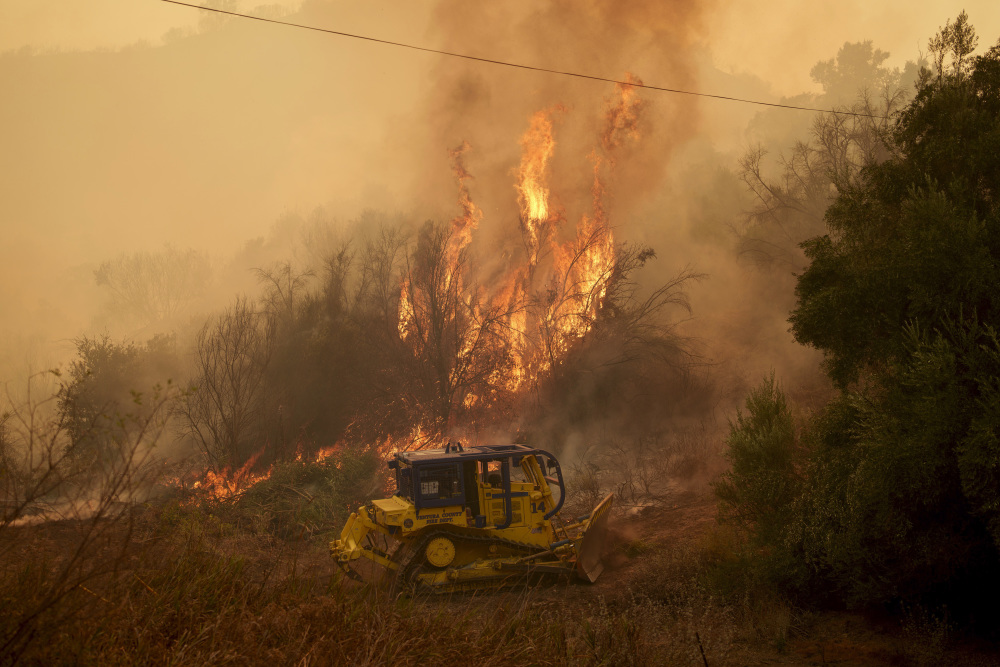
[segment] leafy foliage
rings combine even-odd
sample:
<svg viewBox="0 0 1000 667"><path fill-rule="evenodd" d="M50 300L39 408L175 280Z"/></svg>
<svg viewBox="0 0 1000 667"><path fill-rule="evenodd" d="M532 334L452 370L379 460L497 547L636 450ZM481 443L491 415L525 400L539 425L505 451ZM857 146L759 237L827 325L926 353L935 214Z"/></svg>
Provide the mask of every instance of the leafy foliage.
<svg viewBox="0 0 1000 667"><path fill-rule="evenodd" d="M809 577L793 582L812 592L826 591L854 605L922 598L961 604L982 598L981 590L1000 590L997 566L1000 561L1000 443L998 439L1000 352L1000 205L1000 44L981 56L969 57L977 41L964 13L930 42L936 71L924 70L913 102L897 116L894 131L886 137L886 159L866 162L853 178L839 182L837 196L825 215L828 233L803 243L810 265L797 279L797 304L790 319L796 340L824 351L826 370L840 393L810 424L802 439L801 484L780 484L793 477L786 458L765 454L787 451L772 443L792 441L780 418L780 405L766 384L748 400L749 417L740 416L728 441L734 469L718 484L719 495L761 544L795 562L789 582L805 567Z"/></svg>
<svg viewBox="0 0 1000 667"><path fill-rule="evenodd" d="M844 188L825 216L830 232L803 245L812 264L800 277L796 292L799 302L790 320L797 340L825 351L831 378L843 387L857 380L867 370L904 357L905 324L916 322L935 331L946 321L976 319L987 323L997 316L1000 294L996 289L1000 238L997 233L997 188L1000 184L1000 98L997 94L1000 46L973 60L973 70L925 80L912 104L901 114L892 141L902 157L866 167L861 182Z"/></svg>
<svg viewBox="0 0 1000 667"><path fill-rule="evenodd" d="M875 390L844 392L814 425L809 485L799 502L799 518L792 530L803 536L800 545L806 560L826 577L837 593L858 604L939 593L949 587L953 593L976 577L976 585L987 585L991 578L980 568L995 560L995 547L963 493L954 445L967 428L967 412L973 402L956 374L956 353L941 336L929 342L920 340L921 332L910 329L911 360Z"/></svg>
<svg viewBox="0 0 1000 667"><path fill-rule="evenodd" d="M750 393L746 403L747 413L738 411L736 421L731 424L727 444L731 470L724 474L714 488L722 503L722 515L753 534L756 541L766 544L777 539L783 526L787 523L790 506L797 495L800 482L797 470L797 446L794 422L785 397L772 375Z"/></svg>

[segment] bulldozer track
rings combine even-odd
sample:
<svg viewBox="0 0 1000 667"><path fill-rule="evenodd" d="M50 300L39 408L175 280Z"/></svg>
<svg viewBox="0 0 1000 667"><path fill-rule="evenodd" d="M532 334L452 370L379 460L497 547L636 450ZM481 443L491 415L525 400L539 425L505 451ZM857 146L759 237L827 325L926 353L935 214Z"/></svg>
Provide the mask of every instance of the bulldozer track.
<svg viewBox="0 0 1000 667"><path fill-rule="evenodd" d="M546 551L543 547L502 538L467 533L454 529L441 528L429 533L409 544L402 544L393 555L399 564L394 584L395 591L416 594L432 592L436 594L480 592L486 590L495 590L525 579L528 573L499 575L496 580L459 582L446 585L430 586L421 582L418 577L427 565L425 561L424 551L428 543L437 537L445 536L457 542L489 546L496 545L526 555Z"/></svg>

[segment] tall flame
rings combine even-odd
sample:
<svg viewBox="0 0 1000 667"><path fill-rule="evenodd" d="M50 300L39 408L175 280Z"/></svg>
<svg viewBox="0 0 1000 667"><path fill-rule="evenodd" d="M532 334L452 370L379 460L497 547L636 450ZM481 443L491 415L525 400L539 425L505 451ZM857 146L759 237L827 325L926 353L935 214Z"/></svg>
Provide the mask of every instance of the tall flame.
<svg viewBox="0 0 1000 667"><path fill-rule="evenodd" d="M471 145L464 141L460 146L448 152L452 162L452 168L459 185L459 205L462 212L451 221L451 230L445 250L445 264L443 275L446 288L450 286L451 281L462 277L459 267L462 252L468 247L483 216L482 212L472 199L467 181L473 178L466 168L464 158ZM420 296L414 294L409 277L405 276L402 282L398 310L398 329L402 338L407 339L413 331L417 315L416 310L419 304L414 302ZM458 285L460 291L462 286Z"/></svg>
<svg viewBox="0 0 1000 667"><path fill-rule="evenodd" d="M609 102L597 147L589 154L593 173L591 214L581 217L573 237L560 243L556 237L562 217L553 211L548 180L549 165L555 151L553 116L566 110L559 105L532 113L527 128L520 140L521 156L515 180L521 234L526 254L522 264L511 267L485 305L507 313L506 344L512 367L506 377L491 377L491 383L514 392L558 363L573 342L587 334L604 300L615 261L615 241L605 208L607 185L620 147L638 138L642 106L635 84L642 82L628 73L624 84L618 84L615 99ZM457 256L469 243L484 214L473 202L468 184L470 177L463 160L468 143L450 152L459 185L459 206L462 213L451 222L454 230L447 255L448 271L462 278L457 266ZM405 339L414 321L414 294L404 279L400 301L400 331ZM470 394L461 398L466 409L482 404L483 397ZM460 344L459 357L473 354L469 335ZM479 305L483 294L466 294L466 303ZM544 280L535 275L545 261Z"/></svg>
<svg viewBox="0 0 1000 667"><path fill-rule="evenodd" d="M458 215L450 221L451 229L443 257L445 286L457 292L472 314L458 341L456 366L469 366L478 350L472 343L479 333L477 325L485 311L506 313L501 330L510 364L495 369L488 378L489 390L481 396L470 392L458 397L464 409L486 409L500 392L514 393L560 363L572 345L588 333L604 302L615 263L615 240L607 212L607 196L618 154L629 143L639 139L643 105L635 86L640 80L627 73L625 83L617 86L615 98L608 102L603 126L596 146L588 155L593 175L590 213L581 217L568 241L556 239L564 221L551 205L547 171L556 146L553 134L553 115L566 110L558 105L534 113L520 142L521 156L515 181L520 227L525 253L520 263L514 262L491 290L478 287L462 259L484 215L473 199L465 157L470 148L466 142L449 152L458 186ZM235 471L207 471L192 488L217 500L233 497L270 476L272 468L254 473L262 451ZM417 319L427 312L426 296L415 290L407 276L400 286L398 330L404 342L425 325ZM385 458L400 450L419 449L440 439L443 433L417 425L407 437L386 439L374 445L376 452ZM310 459L322 463L348 445L342 441L311 454ZM391 490L391 476L382 479L386 491ZM296 460L304 460L304 454L299 450Z"/></svg>
<svg viewBox="0 0 1000 667"><path fill-rule="evenodd" d="M449 274L456 268L460 253L468 246L472 239L472 234L478 226L483 216L482 212L473 201L468 186L468 182L472 177L465 166L464 155L471 148L467 142L463 142L459 147L449 151L452 162L452 167L459 184L459 203L462 213L451 221L453 232L449 240L447 255Z"/></svg>
<svg viewBox="0 0 1000 667"><path fill-rule="evenodd" d="M522 155L517 172L517 181L515 185L520 211L520 222L525 245L528 253L528 265L533 268L537 262L541 245L546 241L549 234L548 226L551 218L546 172L548 164L555 150L552 117L554 113L564 110L560 105L549 109L539 111L531 116L528 129L520 140Z"/></svg>
<svg viewBox="0 0 1000 667"><path fill-rule="evenodd" d="M551 136L552 125L547 111L538 112L532 117L529 129L521 140L522 155L518 189L522 215L522 229L528 254L527 274L529 282L539 257L541 243L550 242L555 265L542 312L535 312L532 326L543 345L533 364L524 356L523 361L528 367L519 369L515 376L527 380L549 369L567 352L572 342L588 332L604 300L615 259L613 231L607 218L605 201L608 180L615 164L618 150L629 141L638 140L642 106L635 84L642 82L628 73L625 84L617 84L617 98L608 105L600 140L600 151L596 148L589 154L593 172L591 215L581 218L574 238L560 245L543 235L548 217L547 201L549 192L545 180L544 168L551 156L555 143ZM547 219L539 219L536 214L543 210L543 203Z"/></svg>
<svg viewBox="0 0 1000 667"><path fill-rule="evenodd" d="M518 172L519 181L515 186L519 194L519 201L524 219L534 222L545 221L548 217L548 199L549 191L545 182L545 172L548 162L554 153L555 143L552 134L551 110L537 111L531 118L528 131L521 137L522 157Z"/></svg>

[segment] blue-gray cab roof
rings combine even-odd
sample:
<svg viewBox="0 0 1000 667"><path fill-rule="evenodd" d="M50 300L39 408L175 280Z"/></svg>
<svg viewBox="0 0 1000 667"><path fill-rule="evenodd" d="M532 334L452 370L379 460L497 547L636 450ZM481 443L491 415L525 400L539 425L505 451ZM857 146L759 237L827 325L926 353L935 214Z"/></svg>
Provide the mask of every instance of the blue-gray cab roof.
<svg viewBox="0 0 1000 667"><path fill-rule="evenodd" d="M399 462L410 465L418 465L428 463L447 463L474 460L495 460L510 457L520 457L528 455L541 454L547 456L552 456L542 450L518 444L500 445L483 445L471 447L464 447L451 443L447 447L412 451L396 452L395 457Z"/></svg>

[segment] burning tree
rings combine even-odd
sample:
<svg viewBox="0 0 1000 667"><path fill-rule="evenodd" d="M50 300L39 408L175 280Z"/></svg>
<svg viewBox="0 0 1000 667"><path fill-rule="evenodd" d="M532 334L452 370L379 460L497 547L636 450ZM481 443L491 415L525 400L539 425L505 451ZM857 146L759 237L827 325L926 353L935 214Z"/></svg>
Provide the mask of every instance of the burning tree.
<svg viewBox="0 0 1000 667"><path fill-rule="evenodd" d="M515 186L523 251L500 276L485 280L475 272L472 240L484 215L472 199L464 157L470 147L464 144L450 153L458 182L460 213L448 226L428 223L420 232L400 284L398 338L412 361L414 419L426 430L441 434L457 425L468 427L512 418L525 393L538 391L541 378L555 374L603 317L609 322L604 334L616 328L627 342L618 346L614 364L636 354L636 341L656 338L661 350L669 339L672 354L680 349L668 323L658 330L654 320L669 305L687 306L681 287L693 274L684 272L639 303L630 274L654 256L651 250L617 245L607 213L607 191L620 150L638 137L642 107L634 85L622 84L608 107L600 138L590 155L593 174L591 211L570 231L563 212L551 204L547 170L556 147L552 120L566 109L557 106L534 113L520 142L522 153Z"/></svg>
<svg viewBox="0 0 1000 667"><path fill-rule="evenodd" d="M262 424L276 415L283 444L286 418L293 421L296 456L312 456L318 451L373 447L383 454L395 449L422 447L447 435L475 439L485 430L509 430L514 422L550 401L546 393L579 394L565 389L585 370L611 394L631 382L624 377L656 375L665 359L676 368L685 352L665 312L669 306L687 307L682 288L692 274L685 271L641 300L633 274L655 255L650 249L617 243L607 206L615 168L624 150L638 139L643 106L634 85L619 84L588 158L592 179L589 211L574 223L550 200L549 169L556 147L553 122L566 110L558 105L532 114L523 138L515 182L521 248L504 248L502 269L481 270L475 241L485 216L472 195L472 175L465 162L472 147L464 143L449 152L458 190L458 214L448 222L427 222L411 237L368 220L357 252L347 243L328 258L322 293L313 294L288 265L261 276L272 289L262 305L268 316L258 315L253 304L242 300L199 336L199 388L185 407L191 434L227 483L205 480L228 497L243 481L258 478L251 468L291 453L272 451L247 459L247 454L275 446Z"/></svg>
<svg viewBox="0 0 1000 667"><path fill-rule="evenodd" d="M458 237L462 230L428 223L421 231L409 261L400 298L399 336L403 344L412 354L412 387L416 405L421 406L423 426L440 433L459 417L483 405L492 406L499 401L504 388L499 379L510 372L512 362L509 344L509 323L514 305L487 298L477 284L469 284L468 255Z"/></svg>

